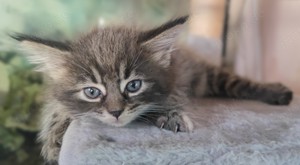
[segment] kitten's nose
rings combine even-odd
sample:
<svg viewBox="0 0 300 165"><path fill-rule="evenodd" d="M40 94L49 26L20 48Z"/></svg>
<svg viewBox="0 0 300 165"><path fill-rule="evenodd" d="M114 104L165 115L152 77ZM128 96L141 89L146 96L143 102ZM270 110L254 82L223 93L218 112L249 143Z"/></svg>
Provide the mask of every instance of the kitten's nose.
<svg viewBox="0 0 300 165"><path fill-rule="evenodd" d="M121 115L124 110L116 110L112 111L109 111L110 114L117 118Z"/></svg>

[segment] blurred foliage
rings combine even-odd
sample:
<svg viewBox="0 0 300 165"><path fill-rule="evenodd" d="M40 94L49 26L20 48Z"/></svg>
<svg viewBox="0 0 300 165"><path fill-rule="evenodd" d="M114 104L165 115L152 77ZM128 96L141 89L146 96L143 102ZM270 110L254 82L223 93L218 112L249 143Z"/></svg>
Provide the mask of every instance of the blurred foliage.
<svg viewBox="0 0 300 165"><path fill-rule="evenodd" d="M31 66L27 64L23 57L14 52L0 52L0 70L1 74L0 89L1 104L0 109L0 164L21 164L21 162L29 162L29 154L33 151L28 152L28 146L24 146L28 143L32 143L36 146L34 143L35 135L38 130L38 120L41 104L41 100L39 96L39 92L42 88L42 77L38 73L32 72ZM38 151L35 159L40 159ZM30 133L34 138L27 138ZM33 159L31 155L30 159Z"/></svg>
<svg viewBox="0 0 300 165"><path fill-rule="evenodd" d="M189 1L175 0L91 0L87 1L77 0L28 0L24 1L16 0L0 0L0 18L1 22L0 27L0 49L12 49L16 44L8 37L7 33L20 32L31 34L54 39L70 39L78 33L97 25L101 20L105 25L110 24L135 23L143 25L157 25L173 17L185 15L187 12Z"/></svg>
<svg viewBox="0 0 300 165"><path fill-rule="evenodd" d="M109 24L136 23L140 25L153 26L161 23L168 19L184 14L188 7L188 1L176 0L92 0L88 1L76 0L28 0L24 1L14 0L0 0L0 18L1 22L0 27L0 165L13 164L22 164L31 165L42 164L40 153L40 148L36 141L36 136L38 131L40 110L42 101L40 91L43 90L43 83L41 75L32 71L32 66L30 66L16 48L17 43L10 38L8 34L19 32L57 40L66 39L70 39L78 33L98 24L105 25Z"/></svg>

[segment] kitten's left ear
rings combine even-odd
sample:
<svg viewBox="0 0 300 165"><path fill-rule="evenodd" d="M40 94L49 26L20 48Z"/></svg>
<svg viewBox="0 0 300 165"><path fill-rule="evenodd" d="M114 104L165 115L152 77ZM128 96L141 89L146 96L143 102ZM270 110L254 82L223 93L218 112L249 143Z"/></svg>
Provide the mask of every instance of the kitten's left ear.
<svg viewBox="0 0 300 165"><path fill-rule="evenodd" d="M27 59L33 64L37 65L37 71L46 73L50 78L55 79L53 80L59 79L63 76L64 72L64 63L66 62L65 57L69 55L70 53L70 48L67 44L55 41L47 40L31 36L20 34L16 34L18 35L10 36L13 38L21 42L20 43L21 48L26 54Z"/></svg>
<svg viewBox="0 0 300 165"><path fill-rule="evenodd" d="M189 16L185 16L168 22L165 24L157 28L142 33L139 37L138 42L143 46L145 46L151 50L153 54L152 55L153 59L165 68L169 67L171 60L171 54L174 49L176 49L176 44L177 38L182 31L183 29L182 23L183 24L187 21L188 17Z"/></svg>

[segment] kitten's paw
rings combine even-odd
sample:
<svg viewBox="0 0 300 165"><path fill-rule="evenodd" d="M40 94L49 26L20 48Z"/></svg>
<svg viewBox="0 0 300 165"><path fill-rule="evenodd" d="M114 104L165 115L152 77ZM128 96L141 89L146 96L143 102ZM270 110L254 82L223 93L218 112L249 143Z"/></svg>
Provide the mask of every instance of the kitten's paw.
<svg viewBox="0 0 300 165"><path fill-rule="evenodd" d="M293 93L290 89L283 85L279 83L274 83L276 84L269 84L268 89L270 90L270 94L267 99L266 102L270 104L277 105L287 105L291 102L293 97Z"/></svg>
<svg viewBox="0 0 300 165"><path fill-rule="evenodd" d="M170 130L176 133L176 132L180 131L181 132L189 132L193 131L193 124L190 118L185 114L179 112L175 110L172 110L174 111L170 111L166 116L161 116L157 119L156 124L158 127Z"/></svg>

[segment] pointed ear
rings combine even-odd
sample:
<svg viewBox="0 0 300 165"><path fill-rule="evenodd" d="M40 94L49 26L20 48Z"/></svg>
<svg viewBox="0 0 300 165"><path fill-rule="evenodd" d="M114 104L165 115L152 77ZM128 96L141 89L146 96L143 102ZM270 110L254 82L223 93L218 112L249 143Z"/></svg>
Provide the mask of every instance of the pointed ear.
<svg viewBox="0 0 300 165"><path fill-rule="evenodd" d="M168 22L165 24L159 27L142 33L139 37L138 42L142 44L141 45L146 47L152 51L152 58L165 68L169 67L171 60L171 54L176 48L176 44L177 38L182 31L183 29L182 23L183 24L187 21L188 17L189 16L185 16Z"/></svg>
<svg viewBox="0 0 300 165"><path fill-rule="evenodd" d="M66 61L66 59L65 61L66 56L70 55L70 48L67 44L59 42L48 40L41 39L36 37L24 35L17 35L11 37L19 41L20 41L21 51L25 52L27 56L27 59L33 64L37 65L36 71L37 69L37 71L46 73L49 77L55 80L55 79L59 79L64 76L65 70L63 66Z"/></svg>

